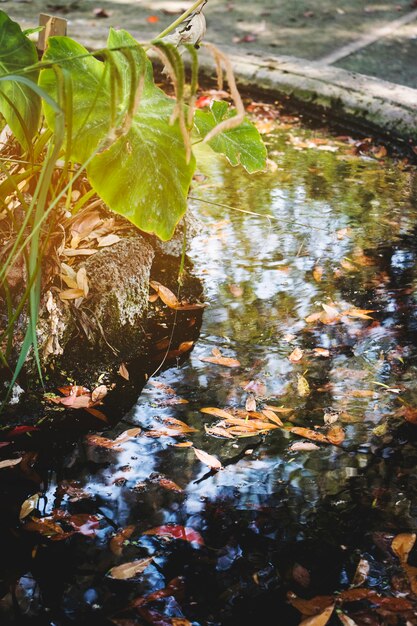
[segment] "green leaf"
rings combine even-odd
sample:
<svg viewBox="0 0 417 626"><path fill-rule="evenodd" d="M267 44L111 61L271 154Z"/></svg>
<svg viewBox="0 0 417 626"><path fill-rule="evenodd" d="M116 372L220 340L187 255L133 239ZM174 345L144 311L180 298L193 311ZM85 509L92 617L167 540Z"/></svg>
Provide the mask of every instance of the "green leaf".
<svg viewBox="0 0 417 626"><path fill-rule="evenodd" d="M72 81L72 102L63 104L67 117L72 112L71 156L74 161L82 163L89 158L107 135L111 126L111 112L109 100L110 87L109 72L106 72L104 63L94 58L84 47L68 37L58 36L48 38L48 47L43 56L42 62L54 62L61 67L67 79ZM56 71L52 68L42 70L38 84L57 102L59 98ZM45 116L49 127L55 129L55 113L51 107L44 102Z"/></svg>
<svg viewBox="0 0 417 626"><path fill-rule="evenodd" d="M71 155L78 163L86 160L94 151L98 152L86 169L90 183L109 208L125 217L142 230L156 235L163 240L171 238L178 222L185 213L187 196L195 166L194 156L187 164L185 147L178 123L169 124L176 102L154 85L152 66L139 44L125 31L111 29L108 41L108 49L126 48L122 51L113 50L110 61L102 62L86 55L86 50L65 36L52 38L43 60L56 61L71 75L73 84L72 129ZM56 82L51 69L41 73L41 85L51 94L56 93ZM108 147L105 142L112 127L112 113L116 99L116 137ZM144 81L139 106L135 106L135 96L141 77ZM53 124L53 120L46 110L48 124Z"/></svg>
<svg viewBox="0 0 417 626"><path fill-rule="evenodd" d="M9 80L0 81L0 112L23 148L29 148L31 139L38 130L41 106L40 99L30 88L21 82L17 82L12 75ZM10 19L5 12L0 11L0 76L4 76L18 72L38 62L37 52L34 44L24 34L19 25ZM24 74L28 78L36 84L38 77L38 70Z"/></svg>
<svg viewBox="0 0 417 626"><path fill-rule="evenodd" d="M232 166L242 165L250 174L265 169L266 165L267 150L257 129L249 120L245 119L240 125L234 128L223 132L213 138L208 144L214 151L225 155ZM203 138L216 126L223 121L236 116L236 111L230 109L227 103L223 101L214 101L211 106L209 111L197 110L195 114L194 124L197 129L199 134Z"/></svg>

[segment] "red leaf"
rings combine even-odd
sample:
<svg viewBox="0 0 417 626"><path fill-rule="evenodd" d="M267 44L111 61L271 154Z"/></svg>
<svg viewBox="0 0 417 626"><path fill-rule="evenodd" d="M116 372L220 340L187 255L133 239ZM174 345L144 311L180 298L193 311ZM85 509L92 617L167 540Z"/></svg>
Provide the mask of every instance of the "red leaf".
<svg viewBox="0 0 417 626"><path fill-rule="evenodd" d="M40 430L36 427L32 426L28 426L20 425L22 426L17 426L8 432L6 436L9 438L12 438L16 436L19 436L25 433L30 432L36 431Z"/></svg>
<svg viewBox="0 0 417 626"><path fill-rule="evenodd" d="M151 535L166 536L175 539L179 539L184 540L190 542L194 542L200 545L204 545L204 541L202 537L198 532L191 528L173 524L171 525L164 525L156 527L142 533L146 535Z"/></svg>

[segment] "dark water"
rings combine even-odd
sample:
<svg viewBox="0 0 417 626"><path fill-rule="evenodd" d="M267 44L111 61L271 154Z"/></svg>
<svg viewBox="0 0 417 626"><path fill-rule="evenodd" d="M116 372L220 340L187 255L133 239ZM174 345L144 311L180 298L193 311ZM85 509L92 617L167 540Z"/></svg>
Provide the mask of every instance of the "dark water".
<svg viewBox="0 0 417 626"><path fill-rule="evenodd" d="M307 130L286 127L267 136L272 164L269 172L249 177L201 151L200 174L192 193L191 209L202 221L201 234L193 241L191 257L205 287L207 306L200 335L189 357L153 378L172 390L147 385L134 406L115 427L99 433L111 440L126 429L141 427L141 434L124 442L120 451L94 445L88 438L48 443L29 469L2 469L3 509L0 545L2 581L0 624L102 625L243 626L257 624L291 626L302 622L303 616L289 601L289 592L306 599L350 589L360 559L368 563L368 574L360 587L391 599L384 604L369 596L355 602L339 601L328 624L341 624L337 611L342 611L358 624L417 624L410 582L390 544L397 534L417 532L417 417L416 298L417 212L416 175L412 166L367 154L354 156L352 146ZM249 394L254 396L260 411L266 404L293 410L279 414L286 427L248 437L224 439L205 432L221 419L199 411L203 407L244 408ZM291 426L307 427L325 435L324 416L332 415L345 438L339 445L317 442L317 449L293 449L292 444L309 440L288 431ZM55 526L50 537L27 528L29 517L47 517L70 534L76 514L82 514L83 530L57 541ZM153 562L138 576L120 581L108 574L111 567L152 556ZM196 458L193 448L175 446L183 441L218 458L224 467L216 472ZM324 313L323 304L354 313L333 320L305 321L313 313ZM162 434L167 418L177 418L196 430L182 435ZM216 349L240 362L233 368L201 361ZM19 522L21 502L39 492L38 509ZM131 525L131 533L116 555L109 546L112 536ZM304 351L299 362L288 359L296 347ZM168 587L168 591L143 602L139 598ZM357 309L373 310L369 318L357 317ZM306 144L309 136L324 137L324 142ZM417 566L417 553L411 551L408 563ZM158 534L144 534L160 526L169 526ZM207 201L251 212L245 214Z"/></svg>

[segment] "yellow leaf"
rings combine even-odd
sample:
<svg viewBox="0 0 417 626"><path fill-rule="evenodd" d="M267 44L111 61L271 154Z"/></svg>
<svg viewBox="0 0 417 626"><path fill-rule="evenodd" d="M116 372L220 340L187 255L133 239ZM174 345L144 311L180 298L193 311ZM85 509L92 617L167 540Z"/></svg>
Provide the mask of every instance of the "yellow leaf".
<svg viewBox="0 0 417 626"><path fill-rule="evenodd" d="M39 501L41 495L40 493L36 493L25 500L22 505L20 511L19 515L19 519L22 520L26 517L32 512L37 509Z"/></svg>
<svg viewBox="0 0 417 626"><path fill-rule="evenodd" d="M79 298L84 296L84 291L81 289L77 288L73 288L71 289L65 290L59 293L59 295L60 299L64 301L67 300L71 300Z"/></svg>
<svg viewBox="0 0 417 626"><path fill-rule="evenodd" d="M409 554L413 547L415 543L417 537L415 533L402 533L395 536L393 540L391 546L392 550L398 557L402 563L406 563L408 559Z"/></svg>
<svg viewBox="0 0 417 626"><path fill-rule="evenodd" d="M308 396L310 392L310 388L309 384L307 380L304 376L300 375L297 375L297 386L298 394L302 397Z"/></svg>

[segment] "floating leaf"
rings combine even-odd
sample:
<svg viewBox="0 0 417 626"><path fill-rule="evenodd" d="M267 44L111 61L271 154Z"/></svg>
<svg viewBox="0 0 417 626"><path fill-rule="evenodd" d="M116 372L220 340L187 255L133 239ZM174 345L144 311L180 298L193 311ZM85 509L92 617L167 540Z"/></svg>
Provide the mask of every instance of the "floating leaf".
<svg viewBox="0 0 417 626"><path fill-rule="evenodd" d="M345 438L345 434L343 428L339 425L332 425L330 429L327 431L326 435L329 442L335 445L339 445L343 442Z"/></svg>
<svg viewBox="0 0 417 626"><path fill-rule="evenodd" d="M246 411L251 412L256 412L257 407L256 402L256 400L253 394L249 394L247 398L245 403L245 407Z"/></svg>
<svg viewBox="0 0 417 626"><path fill-rule="evenodd" d="M292 433L306 438L314 441L318 441L324 443L329 443L328 438L323 434L308 428L300 427L292 427L288 429Z"/></svg>
<svg viewBox="0 0 417 626"><path fill-rule="evenodd" d="M228 429L218 426L209 427L205 426L205 431L207 434L219 437L222 437L230 439L234 439L233 435L231 434L230 433Z"/></svg>
<svg viewBox="0 0 417 626"><path fill-rule="evenodd" d="M326 608L323 612L318 615L308 618L302 621L299 626L326 626L332 615L334 610L335 604L333 604Z"/></svg>
<svg viewBox="0 0 417 626"><path fill-rule="evenodd" d="M290 451L312 451L320 449L320 447L315 444L311 442L294 442L289 448Z"/></svg>
<svg viewBox="0 0 417 626"><path fill-rule="evenodd" d="M109 577L120 580L125 580L137 577L139 574L143 573L148 566L153 562L153 557L150 557L137 560L117 566L111 568L107 574Z"/></svg>
<svg viewBox="0 0 417 626"><path fill-rule="evenodd" d="M92 402L94 403L98 403L107 395L108 391L106 386L104 385L99 385L99 386L95 388L92 392L91 397Z"/></svg>
<svg viewBox="0 0 417 626"><path fill-rule="evenodd" d="M111 539L109 545L111 552L117 556L121 556L123 550L123 546L126 540L130 538L133 533L135 529L135 525L130 525L125 528L118 531Z"/></svg>
<svg viewBox="0 0 417 626"><path fill-rule="evenodd" d="M123 377L125 380L129 380L130 376L129 377L129 372L125 364L123 363L120 364L118 371L119 375Z"/></svg>
<svg viewBox="0 0 417 626"><path fill-rule="evenodd" d="M319 356L325 357L329 357L330 355L330 351L327 349L319 347L315 347L317 348L314 348L314 353Z"/></svg>
<svg viewBox="0 0 417 626"><path fill-rule="evenodd" d="M262 414L275 424L279 426L283 426L283 422L282 421L275 413L275 412L269 409L262 409Z"/></svg>
<svg viewBox="0 0 417 626"><path fill-rule="evenodd" d="M206 407L201 409L200 408L200 412L218 417L225 419L227 419L234 416L233 415L233 414L222 409L215 407Z"/></svg>
<svg viewBox="0 0 417 626"><path fill-rule="evenodd" d="M293 350L293 351L288 357L291 362L296 363L300 361L303 358L304 352L301 348L297 347Z"/></svg>
<svg viewBox="0 0 417 626"><path fill-rule="evenodd" d="M370 566L369 562L365 559L361 558L357 566L352 582L352 587L358 587L362 585L366 580L369 574Z"/></svg>
<svg viewBox="0 0 417 626"><path fill-rule="evenodd" d="M25 518L38 508L39 500L42 495L41 493L36 493L25 500L22 505L20 511L19 515L19 519L22 520Z"/></svg>
<svg viewBox="0 0 417 626"><path fill-rule="evenodd" d="M0 462L0 469L12 467L20 463L21 462L23 457L17 457L19 458L12 459L8 459L1 461Z"/></svg>
<svg viewBox="0 0 417 626"><path fill-rule="evenodd" d="M214 364L221 365L227 367L239 367L241 366L240 362L236 359L222 356L221 352L217 349L212 349L213 356L209 357L200 357L200 361L209 362Z"/></svg>
<svg viewBox="0 0 417 626"><path fill-rule="evenodd" d="M417 535L414 533L403 533L396 535L393 540L391 546L392 549L399 559L401 563L406 563L408 559L409 554L414 546L416 539Z"/></svg>
<svg viewBox="0 0 417 626"><path fill-rule="evenodd" d="M200 533L192 528L173 524L167 524L147 530L143 534L147 535L151 535L164 536L174 539L178 539L199 544L200 545L204 545L204 541Z"/></svg>
<svg viewBox="0 0 417 626"><path fill-rule="evenodd" d="M219 470L223 468L221 462L215 456L211 455L200 449L193 448L196 456L199 460L210 468L215 470Z"/></svg>

